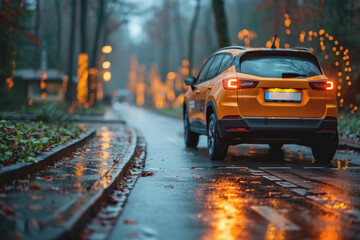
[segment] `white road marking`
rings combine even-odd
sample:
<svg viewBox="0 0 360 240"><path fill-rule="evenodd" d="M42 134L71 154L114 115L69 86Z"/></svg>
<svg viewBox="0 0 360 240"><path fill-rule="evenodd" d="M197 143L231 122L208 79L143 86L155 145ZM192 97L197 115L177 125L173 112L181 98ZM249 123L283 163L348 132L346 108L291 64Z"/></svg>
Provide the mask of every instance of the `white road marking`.
<svg viewBox="0 0 360 240"><path fill-rule="evenodd" d="M268 168L268 170L275 169L273 170L277 169L282 170L289 169L293 169L290 167L259 167L259 169L267 170Z"/></svg>
<svg viewBox="0 0 360 240"><path fill-rule="evenodd" d="M354 170L360 169L360 167L348 167L345 169L349 169Z"/></svg>
<svg viewBox="0 0 360 240"><path fill-rule="evenodd" d="M250 172L264 172L261 170L253 169L249 169Z"/></svg>
<svg viewBox="0 0 360 240"><path fill-rule="evenodd" d="M268 176L269 174L265 172L251 172L252 175L261 176Z"/></svg>
<svg viewBox="0 0 360 240"><path fill-rule="evenodd" d="M248 169L248 167L218 167L218 169Z"/></svg>
<svg viewBox="0 0 360 240"><path fill-rule="evenodd" d="M308 189L300 188L290 188L290 190L300 195L305 196L303 195L307 195L311 193L313 193L307 190Z"/></svg>
<svg viewBox="0 0 360 240"><path fill-rule="evenodd" d="M304 167L304 169L323 169L326 167Z"/></svg>
<svg viewBox="0 0 360 240"><path fill-rule="evenodd" d="M252 209L260 215L262 216L277 227L278 228L287 231L299 231L300 229L299 227L289 220L279 213L279 212L274 209L267 206L251 206L251 210Z"/></svg>
<svg viewBox="0 0 360 240"><path fill-rule="evenodd" d="M263 177L265 178L272 181L279 181L283 180L275 176L271 175L268 175Z"/></svg>
<svg viewBox="0 0 360 240"><path fill-rule="evenodd" d="M276 182L276 184L277 184L284 187L289 188L291 188L298 187L298 186L289 182L283 181L279 182Z"/></svg>

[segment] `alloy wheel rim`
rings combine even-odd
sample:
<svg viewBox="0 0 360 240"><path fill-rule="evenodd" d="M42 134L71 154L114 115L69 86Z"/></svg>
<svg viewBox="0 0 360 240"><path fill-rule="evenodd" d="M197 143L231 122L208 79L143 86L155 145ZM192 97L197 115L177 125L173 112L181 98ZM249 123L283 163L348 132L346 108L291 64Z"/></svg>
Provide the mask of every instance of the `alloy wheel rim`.
<svg viewBox="0 0 360 240"><path fill-rule="evenodd" d="M214 129L214 124L213 120L211 120L209 125L208 132L208 144L209 154L212 155L214 146L214 136L215 138Z"/></svg>
<svg viewBox="0 0 360 240"><path fill-rule="evenodd" d="M184 133L185 141L187 139L188 129L187 114L188 113L185 113L184 118Z"/></svg>

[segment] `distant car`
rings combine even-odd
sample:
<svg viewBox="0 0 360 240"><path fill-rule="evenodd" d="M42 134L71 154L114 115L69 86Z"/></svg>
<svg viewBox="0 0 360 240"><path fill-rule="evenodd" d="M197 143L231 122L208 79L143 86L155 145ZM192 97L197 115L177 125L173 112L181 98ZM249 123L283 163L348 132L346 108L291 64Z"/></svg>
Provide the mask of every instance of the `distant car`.
<svg viewBox="0 0 360 240"><path fill-rule="evenodd" d="M115 91L113 95L115 100L119 102L126 103L133 103L134 101L134 96L128 91L130 90L124 89L119 89Z"/></svg>
<svg viewBox="0 0 360 240"><path fill-rule="evenodd" d="M239 46L233 46L220 49L208 58L197 77L188 77L184 83L192 88L186 91L183 108L184 134L186 147L197 147L199 135L208 135L208 150L210 158L214 160L223 160L227 154L228 146L243 143L268 144L274 149L281 149L283 144L296 144L310 146L316 161L323 163L329 162L335 154L338 144L337 119L337 106L334 82L326 77L316 58L308 49L302 48L287 49L247 48Z"/></svg>

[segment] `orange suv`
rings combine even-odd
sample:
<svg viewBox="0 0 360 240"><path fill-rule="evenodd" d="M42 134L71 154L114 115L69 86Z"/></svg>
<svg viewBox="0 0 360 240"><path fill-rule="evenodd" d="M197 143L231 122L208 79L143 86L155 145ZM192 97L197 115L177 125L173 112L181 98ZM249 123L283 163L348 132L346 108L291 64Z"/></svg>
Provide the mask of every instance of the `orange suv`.
<svg viewBox="0 0 360 240"><path fill-rule="evenodd" d="M208 135L208 150L210 158L214 160L223 160L227 154L228 146L244 143L269 144L272 149L280 149L283 144L296 144L310 146L317 162L325 163L332 160L338 145L337 118L337 107L334 82L326 77L315 56L306 48L281 49L265 48L246 48L239 46L233 46L220 49L208 58L197 77L189 77L185 80L185 84L192 87L186 91L183 107L184 133L186 147L197 147L199 135Z"/></svg>

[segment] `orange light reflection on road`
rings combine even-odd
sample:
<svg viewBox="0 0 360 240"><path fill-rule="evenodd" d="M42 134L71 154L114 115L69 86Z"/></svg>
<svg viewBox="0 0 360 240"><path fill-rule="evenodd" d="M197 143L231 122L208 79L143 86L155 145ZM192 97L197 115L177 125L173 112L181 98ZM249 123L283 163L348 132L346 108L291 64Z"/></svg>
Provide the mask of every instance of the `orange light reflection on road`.
<svg viewBox="0 0 360 240"><path fill-rule="evenodd" d="M205 193L207 194L205 202L200 203L205 205L205 211L198 216L205 216L204 220L209 221L209 227L210 227L200 239L204 240L211 239L224 239L228 240L235 239L248 239L249 232L247 231L246 224L248 221L247 216L244 215L247 208L247 204L248 200L241 197L243 193L241 186L237 181L232 181L229 179L225 178L216 181L211 187L212 189L210 193ZM199 189L196 193L197 195L202 196L205 189Z"/></svg>
<svg viewBox="0 0 360 240"><path fill-rule="evenodd" d="M78 178L79 177L83 176L83 168L86 166L85 163L79 162L77 164L76 162L75 170L75 174Z"/></svg>

